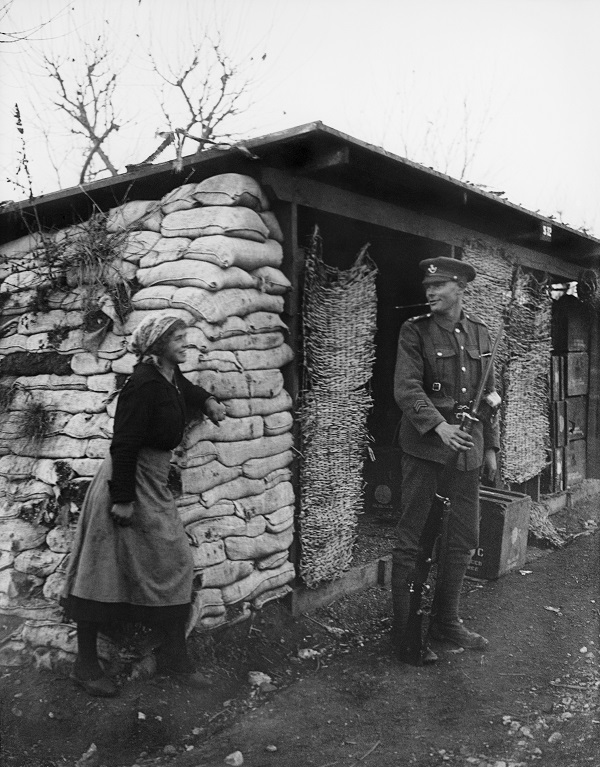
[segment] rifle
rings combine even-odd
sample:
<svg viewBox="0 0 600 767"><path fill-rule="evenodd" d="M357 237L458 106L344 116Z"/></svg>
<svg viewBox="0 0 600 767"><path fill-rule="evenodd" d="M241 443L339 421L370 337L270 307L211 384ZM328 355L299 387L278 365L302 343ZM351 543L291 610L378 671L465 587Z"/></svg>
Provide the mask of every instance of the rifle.
<svg viewBox="0 0 600 767"><path fill-rule="evenodd" d="M448 518L451 503L448 492L458 459L457 452L445 466L430 510L421 535L415 567L408 581L410 596L408 619L404 633L402 652L405 660L413 665L422 666L428 645L424 639L422 599L432 590L427 581L433 563L436 544L442 537ZM493 368L502 335L501 328L494 343L474 399L470 406L458 410L457 415L461 422L460 430L470 434L476 422L493 414L500 404L500 398L496 392L484 397L487 380Z"/></svg>

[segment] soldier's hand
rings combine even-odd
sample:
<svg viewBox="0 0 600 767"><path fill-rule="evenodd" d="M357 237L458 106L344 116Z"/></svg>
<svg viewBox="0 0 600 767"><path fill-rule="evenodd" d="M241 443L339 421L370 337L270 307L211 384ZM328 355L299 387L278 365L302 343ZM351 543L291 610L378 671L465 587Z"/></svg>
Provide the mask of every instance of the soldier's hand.
<svg viewBox="0 0 600 767"><path fill-rule="evenodd" d="M482 479L491 484L494 482L497 471L497 463L496 452L492 449L485 450L482 472Z"/></svg>
<svg viewBox="0 0 600 767"><path fill-rule="evenodd" d="M461 430L459 425L448 424L447 422L441 422L435 429L436 433L440 436L444 444L456 452L465 452L471 449L473 445L473 440L470 434Z"/></svg>

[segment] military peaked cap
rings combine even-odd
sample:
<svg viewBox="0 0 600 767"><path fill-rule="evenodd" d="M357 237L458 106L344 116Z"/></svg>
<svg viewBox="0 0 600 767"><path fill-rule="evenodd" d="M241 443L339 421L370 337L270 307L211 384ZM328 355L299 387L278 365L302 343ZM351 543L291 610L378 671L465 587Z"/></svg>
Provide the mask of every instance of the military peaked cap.
<svg viewBox="0 0 600 767"><path fill-rule="evenodd" d="M438 257L424 260L419 263L419 266L425 273L423 280L423 284L439 283L450 281L460 281L469 282L473 281L476 275L476 271L473 266L463 261L457 259L445 257Z"/></svg>

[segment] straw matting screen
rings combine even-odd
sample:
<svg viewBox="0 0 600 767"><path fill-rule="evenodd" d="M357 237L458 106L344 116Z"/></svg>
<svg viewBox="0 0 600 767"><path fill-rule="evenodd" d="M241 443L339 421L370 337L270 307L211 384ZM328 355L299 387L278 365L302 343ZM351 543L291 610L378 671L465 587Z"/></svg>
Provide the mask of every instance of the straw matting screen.
<svg viewBox="0 0 600 767"><path fill-rule="evenodd" d="M537 282L534 277L512 264L504 250L479 241L471 241L464 244L464 258L477 269L477 278L468 288L464 307L477 315L487 323L493 338L503 326L504 337L499 350L496 368L496 383L503 400L500 414L502 435L502 477L505 482L522 483L540 473L546 465L549 442L548 389L551 349L550 329L551 313L551 298L544 285Z"/></svg>
<svg viewBox="0 0 600 767"><path fill-rule="evenodd" d="M325 265L322 258L320 237L315 233L306 263L305 296L303 310L304 358L304 393L300 416L302 440L300 532L301 542L300 572L306 585L312 587L339 577L350 567L358 517L363 505L363 487L362 470L368 439L366 422L372 399L367 386L370 379L375 355L376 307L376 268L363 249L351 269L339 270Z"/></svg>

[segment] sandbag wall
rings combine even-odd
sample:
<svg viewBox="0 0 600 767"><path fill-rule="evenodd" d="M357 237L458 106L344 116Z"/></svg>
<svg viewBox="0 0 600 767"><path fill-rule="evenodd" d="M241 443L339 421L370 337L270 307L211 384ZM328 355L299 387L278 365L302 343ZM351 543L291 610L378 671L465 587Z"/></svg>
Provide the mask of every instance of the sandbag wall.
<svg viewBox="0 0 600 767"><path fill-rule="evenodd" d="M228 417L217 427L204 418L192 421L174 458L172 471L178 507L192 543L196 572L193 617L196 627L206 629L235 621L288 592L295 572L287 554L293 538L294 496L289 465L292 460L292 400L285 390L281 369L293 359L281 313L289 282L280 270L283 255L281 231L258 184L250 177L224 173L197 184L182 185L158 201L133 201L70 230L27 237L0 248L1 308L0 355L0 611L29 617L20 642L74 650L58 604L76 519L86 488L109 448L118 392L136 360L128 349L128 339L139 322L152 311L176 310L189 326L189 349L183 373L224 402ZM90 261L77 261L88 244L103 238L112 252L103 256L101 281L85 280ZM71 280L56 280L59 262ZM119 298L128 293L127 312ZM71 252L74 259L56 257Z"/></svg>

